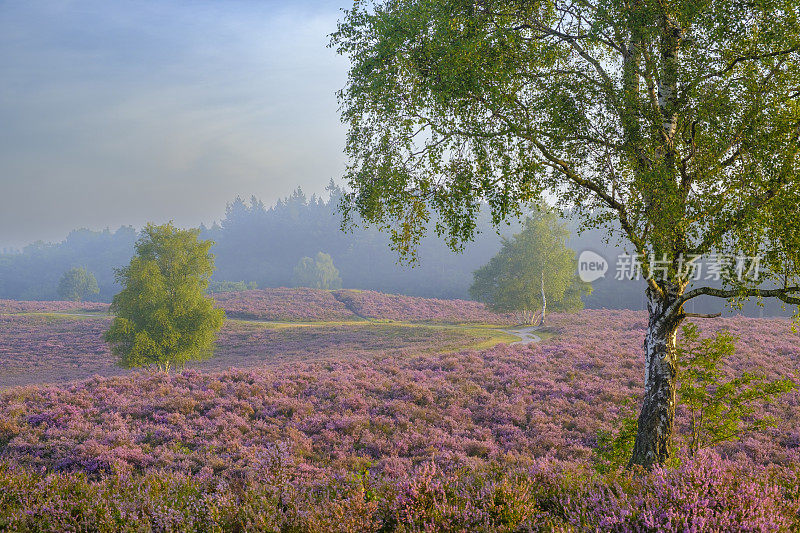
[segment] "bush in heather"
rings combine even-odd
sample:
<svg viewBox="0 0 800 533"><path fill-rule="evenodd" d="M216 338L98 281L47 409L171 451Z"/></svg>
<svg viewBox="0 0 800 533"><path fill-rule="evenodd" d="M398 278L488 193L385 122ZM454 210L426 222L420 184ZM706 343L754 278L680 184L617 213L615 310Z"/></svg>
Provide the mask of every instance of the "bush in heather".
<svg viewBox="0 0 800 533"><path fill-rule="evenodd" d="M622 409L625 414L618 419L612 431L598 430L597 443L595 449L595 468L601 473L607 473L626 466L632 453L638 426L635 398L627 398L623 403Z"/></svg>
<svg viewBox="0 0 800 533"><path fill-rule="evenodd" d="M749 371L728 379L720 365L721 361L735 352L735 338L727 332L719 331L714 337L701 339L699 330L695 324L689 324L683 328L683 343L677 348L680 386L678 391L679 401L687 412L689 420L689 429L686 440L689 455L693 456L701 449L740 438L744 433L763 430L776 424L773 417L755 415L757 405L773 401L795 388L795 383L788 377L768 381L763 375Z"/></svg>

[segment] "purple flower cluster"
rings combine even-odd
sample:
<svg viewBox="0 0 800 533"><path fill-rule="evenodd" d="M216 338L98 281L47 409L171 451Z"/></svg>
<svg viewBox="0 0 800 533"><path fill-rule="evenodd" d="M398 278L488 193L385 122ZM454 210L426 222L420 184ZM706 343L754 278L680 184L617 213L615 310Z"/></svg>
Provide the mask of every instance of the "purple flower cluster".
<svg viewBox="0 0 800 533"><path fill-rule="evenodd" d="M305 288L272 288L266 289L220 293L213 295L218 305L224 309L228 317L276 321L327 321L354 320L358 318L341 302L334 295L331 291Z"/></svg>
<svg viewBox="0 0 800 533"><path fill-rule="evenodd" d="M419 322L446 323L512 324L516 322L512 315L492 313L483 303L472 301L430 299L400 295L386 294L373 291L340 290L336 292L336 297L358 316L371 319Z"/></svg>
<svg viewBox="0 0 800 533"><path fill-rule="evenodd" d="M11 313L45 313L71 311L100 312L107 312L109 307L107 303L89 302L57 301L28 301L6 300L0 300L0 314Z"/></svg>

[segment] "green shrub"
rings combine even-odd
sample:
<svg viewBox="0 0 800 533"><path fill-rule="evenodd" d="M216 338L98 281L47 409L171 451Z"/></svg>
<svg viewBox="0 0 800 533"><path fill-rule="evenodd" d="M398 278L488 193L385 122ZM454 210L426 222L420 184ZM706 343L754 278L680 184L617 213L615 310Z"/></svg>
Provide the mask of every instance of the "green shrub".
<svg viewBox="0 0 800 533"><path fill-rule="evenodd" d="M683 327L684 343L677 348L680 386L678 392L679 402L686 408L689 418L689 432L685 437L688 454L693 457L699 450L732 440L737 440L746 432L756 431L776 425L773 417L756 415L756 407L790 391L796 386L788 377L770 381L763 374L747 372L738 377L727 379L720 366L724 358L732 355L735 351L735 339L729 332L723 331L710 338L701 339L699 330L693 323Z"/></svg>

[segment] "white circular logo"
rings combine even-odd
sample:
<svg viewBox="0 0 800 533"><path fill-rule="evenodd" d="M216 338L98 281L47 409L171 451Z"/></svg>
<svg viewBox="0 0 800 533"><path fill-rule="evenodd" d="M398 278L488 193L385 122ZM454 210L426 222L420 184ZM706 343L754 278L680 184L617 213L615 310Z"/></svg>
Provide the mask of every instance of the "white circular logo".
<svg viewBox="0 0 800 533"><path fill-rule="evenodd" d="M578 274L580 279L585 282L589 283L605 276L608 269L608 262L600 255L592 251L587 250L581 253L578 260Z"/></svg>

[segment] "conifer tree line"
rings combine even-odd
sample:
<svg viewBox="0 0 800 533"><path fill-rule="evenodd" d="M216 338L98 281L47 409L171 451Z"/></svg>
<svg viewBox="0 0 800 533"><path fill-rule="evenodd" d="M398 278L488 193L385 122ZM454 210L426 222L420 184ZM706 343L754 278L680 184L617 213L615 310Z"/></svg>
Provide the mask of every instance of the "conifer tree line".
<svg viewBox="0 0 800 533"><path fill-rule="evenodd" d="M296 269L303 258L315 259L320 252L330 256L343 287L427 297L471 299L470 288L473 283L473 273L487 264L501 249L503 242L521 231L524 218L513 222L497 233L487 214L479 216L477 237L460 255L453 252L432 234L422 240L418 264L397 264L397 254L388 247L389 238L376 228L355 228L348 233L341 230L341 215L337 208L343 191L331 184L328 197L308 196L299 189L270 207L254 196L248 199L236 198L227 204L226 215L221 221L200 227L200 239L215 241L210 251L216 256L216 270L210 282L210 292L297 285ZM116 230L93 231L85 229L74 230L60 243L35 242L19 251L0 254L0 299L43 300L64 299L60 284L67 273L82 270L96 279L98 289L81 295L82 300L109 302L120 289L114 278L114 269L127 265L133 255L135 242L140 235L135 227L123 226ZM591 294L582 294L587 308L644 309L641 282L615 280L614 261L624 250L605 243L600 230L578 231L578 221L566 217L563 221L567 234L566 243L573 251L594 250L607 258L610 264L608 276L593 283ZM768 302L764 308L748 304L743 310L748 314L770 316L783 313L779 305ZM719 310L718 301L696 305L696 312Z"/></svg>

